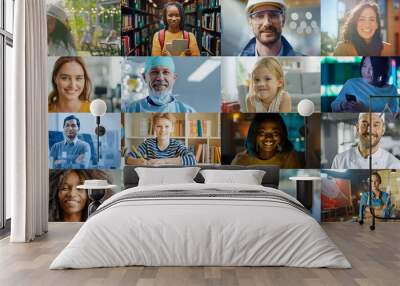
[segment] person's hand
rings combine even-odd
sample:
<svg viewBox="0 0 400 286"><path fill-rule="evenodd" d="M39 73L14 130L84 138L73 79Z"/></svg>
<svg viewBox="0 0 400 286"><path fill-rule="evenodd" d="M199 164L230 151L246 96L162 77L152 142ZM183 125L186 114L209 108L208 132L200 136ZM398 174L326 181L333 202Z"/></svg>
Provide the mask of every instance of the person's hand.
<svg viewBox="0 0 400 286"><path fill-rule="evenodd" d="M136 158L128 157L126 160L126 164L131 165L147 165L147 160L143 158Z"/></svg>
<svg viewBox="0 0 400 286"><path fill-rule="evenodd" d="M184 55L187 56L191 56L192 54L191 50L190 49L186 49L184 52Z"/></svg>
<svg viewBox="0 0 400 286"><path fill-rule="evenodd" d="M348 112L364 112L366 111L366 107L362 102L356 101L358 102L353 101L349 101L345 100L347 101L343 101L340 103L340 107L341 111Z"/></svg>
<svg viewBox="0 0 400 286"><path fill-rule="evenodd" d="M164 56L172 56L170 52L165 49L166 50L162 50L161 55Z"/></svg>

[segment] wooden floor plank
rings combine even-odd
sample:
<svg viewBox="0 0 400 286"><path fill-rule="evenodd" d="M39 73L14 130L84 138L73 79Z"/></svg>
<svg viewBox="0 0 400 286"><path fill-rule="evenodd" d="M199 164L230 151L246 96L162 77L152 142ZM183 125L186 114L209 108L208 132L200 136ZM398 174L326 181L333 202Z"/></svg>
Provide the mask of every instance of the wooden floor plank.
<svg viewBox="0 0 400 286"><path fill-rule="evenodd" d="M400 225L395 222L384 222L378 224L375 232L370 231L368 225L359 226L357 223L346 222L342 223L324 223L323 227L330 237L343 252L352 264L353 269L317 269L278 267L145 267L141 266L74 270L62 270L52 271L48 269L51 262L66 245L80 228L81 223L49 223L49 233L31 243L9 243L8 238L0 240L0 286L16 286L21 285L42 286L51 285L64 286L81 285L86 286L97 285L173 286L187 285L194 286L260 286L303 285L307 286L332 285L361 286L379 285L392 286L399 285L397 276L400 272Z"/></svg>

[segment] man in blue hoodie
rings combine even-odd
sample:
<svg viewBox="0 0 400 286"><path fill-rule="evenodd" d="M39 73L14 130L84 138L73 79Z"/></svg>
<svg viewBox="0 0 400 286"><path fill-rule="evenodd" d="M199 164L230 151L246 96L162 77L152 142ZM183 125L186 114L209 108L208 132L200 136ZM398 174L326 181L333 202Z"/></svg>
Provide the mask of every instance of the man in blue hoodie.
<svg viewBox="0 0 400 286"><path fill-rule="evenodd" d="M250 25L255 36L250 40L241 52L239 56L302 56L302 54L294 50L288 41L282 34L283 27L285 22L285 17L286 5L284 0L249 0L246 7L246 11L248 15Z"/></svg>

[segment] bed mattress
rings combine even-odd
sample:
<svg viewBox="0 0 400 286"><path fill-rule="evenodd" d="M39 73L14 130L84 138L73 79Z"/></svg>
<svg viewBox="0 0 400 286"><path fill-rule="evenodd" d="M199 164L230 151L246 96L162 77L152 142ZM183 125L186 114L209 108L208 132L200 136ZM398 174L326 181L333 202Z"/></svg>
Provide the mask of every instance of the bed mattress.
<svg viewBox="0 0 400 286"><path fill-rule="evenodd" d="M50 269L108 267L135 265L154 266L279 266L349 268L350 264L341 252L327 235L318 223L299 202L292 197L279 190L262 186L231 184L193 184L136 187L125 190L106 200L81 228L72 240L50 265Z"/></svg>

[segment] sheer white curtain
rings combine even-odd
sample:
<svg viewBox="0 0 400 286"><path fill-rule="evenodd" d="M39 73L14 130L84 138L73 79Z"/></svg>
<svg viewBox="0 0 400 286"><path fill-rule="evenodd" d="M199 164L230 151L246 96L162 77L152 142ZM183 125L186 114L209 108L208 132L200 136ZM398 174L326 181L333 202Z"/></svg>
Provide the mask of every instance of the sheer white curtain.
<svg viewBox="0 0 400 286"><path fill-rule="evenodd" d="M12 194L11 198L12 204L11 209L11 233L10 242L28 242L47 231L48 225L48 177L47 148L48 144L47 125L47 42L46 9L45 0L20 0L15 2L14 35L14 64L12 88L13 94L7 96L6 103L6 167L6 187L11 189Z"/></svg>

